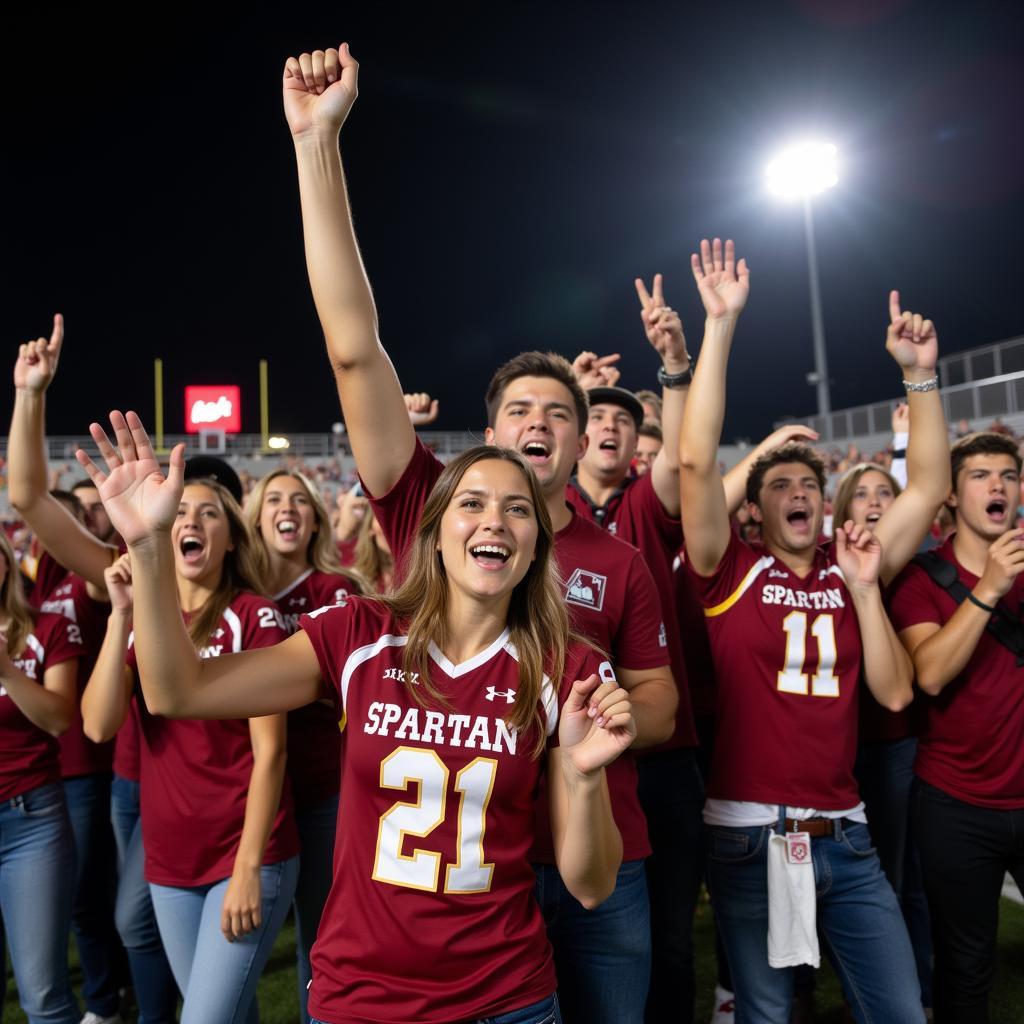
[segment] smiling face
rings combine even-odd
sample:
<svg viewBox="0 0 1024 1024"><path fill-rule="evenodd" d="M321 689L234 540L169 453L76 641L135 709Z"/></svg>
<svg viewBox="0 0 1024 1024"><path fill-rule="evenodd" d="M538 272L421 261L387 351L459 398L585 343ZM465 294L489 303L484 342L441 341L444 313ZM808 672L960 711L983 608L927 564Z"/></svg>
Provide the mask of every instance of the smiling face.
<svg viewBox="0 0 1024 1024"><path fill-rule="evenodd" d="M475 599L509 598L514 588L525 576L535 555L539 527L529 485L520 469L512 462L487 458L474 463L466 471L456 486L452 497L441 518L437 546L440 552L449 587Z"/></svg>
<svg viewBox="0 0 1024 1024"><path fill-rule="evenodd" d="M815 547L821 531L823 516L823 497L816 474L811 467L798 462L786 462L771 466L765 473L757 504L750 507L751 517L761 525L766 546L797 554L802 554Z"/></svg>
<svg viewBox="0 0 1024 1024"><path fill-rule="evenodd" d="M866 470L860 476L849 502L847 513L856 525L865 527L873 531L882 515L895 502L896 494L891 482L887 475L876 470Z"/></svg>
<svg viewBox="0 0 1024 1024"><path fill-rule="evenodd" d="M958 471L949 505L956 510L957 531L969 531L989 541L995 540L1013 526L1020 499L1020 477L1014 458L1008 454L995 453L969 455Z"/></svg>
<svg viewBox="0 0 1024 1024"><path fill-rule="evenodd" d="M209 486L199 483L188 483L185 487L171 534L176 570L179 577L190 582L212 587L219 581L226 552L234 549L229 522L218 494Z"/></svg>
<svg viewBox="0 0 1024 1024"><path fill-rule="evenodd" d="M546 496L560 494L567 484L577 462L587 449L587 435L580 433L573 396L566 386L554 378L524 376L512 380L504 390L495 417L494 427L487 429L485 436L488 443L510 448L523 454L531 465Z"/></svg>
<svg viewBox="0 0 1024 1024"><path fill-rule="evenodd" d="M621 406L609 403L603 403L590 406L587 430L589 444L581 463L594 476L608 482L620 480L626 476L637 448L637 428L632 415Z"/></svg>
<svg viewBox="0 0 1024 1024"><path fill-rule="evenodd" d="M268 548L285 558L306 558L313 535L318 529L312 502L306 488L300 480L283 474L270 480L264 490L259 519L259 531Z"/></svg>

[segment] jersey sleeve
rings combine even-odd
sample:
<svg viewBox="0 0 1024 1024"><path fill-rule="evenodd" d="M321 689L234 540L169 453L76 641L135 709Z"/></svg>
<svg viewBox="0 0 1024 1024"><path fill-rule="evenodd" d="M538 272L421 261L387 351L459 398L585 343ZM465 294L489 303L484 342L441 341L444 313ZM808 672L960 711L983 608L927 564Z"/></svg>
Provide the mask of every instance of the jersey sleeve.
<svg viewBox="0 0 1024 1024"><path fill-rule="evenodd" d="M325 687L338 706L342 708L341 677L347 657L358 645L354 638L354 623L357 602L349 602L345 605L326 606L301 616L298 621L298 628L304 631L312 646L317 658Z"/></svg>
<svg viewBox="0 0 1024 1024"><path fill-rule="evenodd" d="M262 599L254 602L246 608L243 620L242 635L242 650L248 650L270 647L282 642L289 636L281 613L271 601Z"/></svg>
<svg viewBox="0 0 1024 1024"><path fill-rule="evenodd" d="M684 550L682 560L685 570L694 584L702 605L706 608L714 608L739 596L742 592L744 582L752 567L758 564L758 554L730 529L729 543L719 563L709 576L703 576L694 570ZM764 557L774 560L766 554Z"/></svg>
<svg viewBox="0 0 1024 1024"><path fill-rule="evenodd" d="M39 630L45 634L41 638L45 652L44 670L64 662L80 657L84 652L80 628L64 616L55 614L47 617L45 628Z"/></svg>
<svg viewBox="0 0 1024 1024"><path fill-rule="evenodd" d="M653 525L663 544L671 551L676 551L682 546L682 532L681 519L677 517L673 518L665 509L654 489L651 474L647 473L627 490L625 498L633 503L633 515Z"/></svg>
<svg viewBox="0 0 1024 1024"><path fill-rule="evenodd" d="M616 665L621 668L642 670L669 665L669 656L660 601L653 578L639 552L634 552L629 565L626 590L627 599L624 603L623 612L615 638L614 648Z"/></svg>
<svg viewBox="0 0 1024 1024"><path fill-rule="evenodd" d="M942 625L947 619L938 601L941 590L921 567L911 563L899 575L889 588L886 595L886 602L891 622L897 632L922 623L931 623Z"/></svg>
<svg viewBox="0 0 1024 1024"><path fill-rule="evenodd" d="M392 551L396 567L396 584L404 574L404 561L418 530L423 507L444 467L434 454L417 438L412 457L399 480L387 493L379 497L371 497L371 506Z"/></svg>

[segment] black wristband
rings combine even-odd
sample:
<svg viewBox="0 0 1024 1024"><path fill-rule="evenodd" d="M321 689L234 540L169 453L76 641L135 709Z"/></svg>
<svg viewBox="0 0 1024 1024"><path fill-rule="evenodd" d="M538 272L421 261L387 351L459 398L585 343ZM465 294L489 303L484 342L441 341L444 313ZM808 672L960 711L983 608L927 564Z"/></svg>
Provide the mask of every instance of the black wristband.
<svg viewBox="0 0 1024 1024"><path fill-rule="evenodd" d="M898 449L894 449L892 453L892 459L906 459L907 452L907 448L902 448Z"/></svg>
<svg viewBox="0 0 1024 1024"><path fill-rule="evenodd" d="M672 389L677 389L688 387L692 381L693 377L693 371L692 362L685 370L675 374L669 374L663 367L659 367L657 375L658 382L665 388Z"/></svg>
<svg viewBox="0 0 1024 1024"><path fill-rule="evenodd" d="M983 602L975 596L972 592L968 592L967 597L973 604L990 614L995 612L996 608Z"/></svg>

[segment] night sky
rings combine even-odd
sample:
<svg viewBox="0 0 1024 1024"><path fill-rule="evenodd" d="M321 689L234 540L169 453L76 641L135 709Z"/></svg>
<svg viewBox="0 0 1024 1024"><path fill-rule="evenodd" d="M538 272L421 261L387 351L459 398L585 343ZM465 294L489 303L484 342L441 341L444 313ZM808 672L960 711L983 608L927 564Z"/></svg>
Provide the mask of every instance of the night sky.
<svg viewBox="0 0 1024 1024"><path fill-rule="evenodd" d="M698 348L703 317L687 258L702 235L732 235L752 268L752 295L734 345L725 438L758 437L781 415L814 412L806 256L799 206L780 204L763 189L763 167L780 143L813 133L839 146L842 181L815 206L834 408L897 395L900 375L883 350L888 288L900 287L907 307L935 318L944 353L1020 334L1024 184L1024 5L1017 3L767 0L757 4L422 4L308 5L302 16L198 14L149 6L134 19L45 8L5 24L2 152L4 281L0 326L11 360L20 340L46 332L57 309L66 315L69 339L49 408L50 433L77 433L115 404L152 416L152 358L164 357L168 432L182 430L185 383L238 383L243 387L244 429L257 432L257 361L269 359L273 431L326 431L340 416L305 275L293 154L279 99L285 57L348 40L361 64L360 97L341 135L356 224L380 312L382 336L407 390L427 390L442 399L441 428L483 428L483 391L494 367L520 349L621 351L626 386L653 386L657 361L642 333L632 278L664 271L668 301L680 310L691 349Z"/></svg>

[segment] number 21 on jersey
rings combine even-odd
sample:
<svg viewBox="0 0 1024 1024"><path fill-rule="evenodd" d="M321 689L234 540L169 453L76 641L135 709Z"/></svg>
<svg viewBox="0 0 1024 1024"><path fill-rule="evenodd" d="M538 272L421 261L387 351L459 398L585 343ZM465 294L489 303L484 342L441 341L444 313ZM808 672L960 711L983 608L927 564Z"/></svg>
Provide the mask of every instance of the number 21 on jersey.
<svg viewBox="0 0 1024 1024"><path fill-rule="evenodd" d="M834 672L837 659L837 652L833 616L827 613L816 616L811 625L810 632L817 645L817 671L810 679L804 669L807 659L807 614L802 611L792 611L783 621L786 643L784 668L778 672L777 690L784 693L825 697L839 697L839 681Z"/></svg>
<svg viewBox="0 0 1024 1024"><path fill-rule="evenodd" d="M400 746L382 761L380 771L381 788L408 791L411 786L419 788L416 801L398 801L380 818L373 874L374 881L434 892L438 889L442 852L419 848L403 853L406 837L425 838L445 821L447 813L449 770L433 750ZM483 845L485 836L487 808L493 789L498 763L494 758L477 757L455 775L454 791L458 794L456 860L446 866L443 891L447 893L487 892L491 887L494 865L485 862Z"/></svg>

